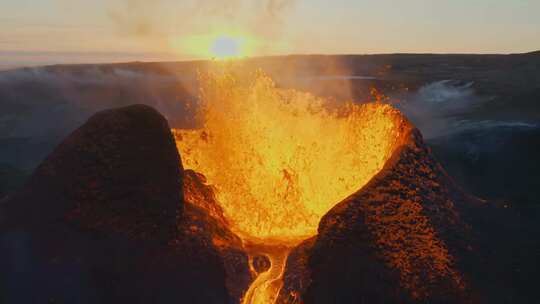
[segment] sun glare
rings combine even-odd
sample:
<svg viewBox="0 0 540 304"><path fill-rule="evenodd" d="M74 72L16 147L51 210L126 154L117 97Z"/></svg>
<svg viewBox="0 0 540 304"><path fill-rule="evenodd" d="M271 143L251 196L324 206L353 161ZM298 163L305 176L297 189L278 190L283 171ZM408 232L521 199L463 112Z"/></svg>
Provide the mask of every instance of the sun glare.
<svg viewBox="0 0 540 304"><path fill-rule="evenodd" d="M171 39L170 43L172 47L195 57L206 59L232 59L253 56L260 42L253 36L246 32L228 29L228 30L211 31L207 34L193 35Z"/></svg>
<svg viewBox="0 0 540 304"><path fill-rule="evenodd" d="M237 38L225 36L221 36L216 38L213 42L210 50L214 57L221 59L225 59L238 57L242 55L242 41Z"/></svg>

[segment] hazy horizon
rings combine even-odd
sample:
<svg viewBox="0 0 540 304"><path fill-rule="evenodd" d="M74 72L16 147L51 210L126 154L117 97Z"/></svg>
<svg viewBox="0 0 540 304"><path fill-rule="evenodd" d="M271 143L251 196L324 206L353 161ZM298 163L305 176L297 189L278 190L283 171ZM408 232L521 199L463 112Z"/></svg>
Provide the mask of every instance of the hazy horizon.
<svg viewBox="0 0 540 304"><path fill-rule="evenodd" d="M172 54L160 54L128 53L109 53L67 52L8 52L0 50L0 71L18 68L54 65L85 64L106 64L134 62L186 62L202 60L212 60L212 58L181 58ZM501 53L497 52L487 53L448 53L420 52L368 53L341 53L326 54L320 53L302 54L298 53L271 55L250 56L245 58L277 57L294 56L334 56L363 55L367 56L380 55L394 55L417 54L427 55L431 54L436 55L503 55L524 54L536 52L540 52L540 49L516 53Z"/></svg>
<svg viewBox="0 0 540 304"><path fill-rule="evenodd" d="M0 66L21 66L50 64L137 61L181 61L212 58L216 46L226 53L231 50L242 56L256 57L295 54L338 54L455 53L492 54L525 53L540 49L540 1L524 0L508 2L503 0L447 1L417 0L406 1L342 0L331 1L315 0L266 0L262 1L234 0L225 2L216 0L186 0L182 1L164 0L150 2L139 0L98 0L90 2L76 2L64 0L5 0L0 11ZM221 40L225 45L216 45Z"/></svg>

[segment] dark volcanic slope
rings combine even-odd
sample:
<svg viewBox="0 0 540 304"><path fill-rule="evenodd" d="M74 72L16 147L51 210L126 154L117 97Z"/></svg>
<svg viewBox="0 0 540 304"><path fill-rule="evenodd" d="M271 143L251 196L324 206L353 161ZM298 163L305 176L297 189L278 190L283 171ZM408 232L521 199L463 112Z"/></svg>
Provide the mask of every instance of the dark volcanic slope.
<svg viewBox="0 0 540 304"><path fill-rule="evenodd" d="M226 275L240 277L244 276L244 285L251 279L247 265L247 257L237 248L239 240L218 221L210 217L207 212L182 199L183 174L179 158L170 129L164 117L148 106L137 105L98 113L66 139L38 168L26 186L14 196L0 203L0 303L226 303L237 300L239 291L227 291ZM202 191L197 183L188 183L189 193L198 193Z"/></svg>
<svg viewBox="0 0 540 304"><path fill-rule="evenodd" d="M38 200L49 200L42 203L32 202L32 205L12 204L17 224L22 224L26 221L39 222L55 219L60 213L79 221L90 228L110 232L121 232L129 236L144 239L152 238L167 239L174 237L176 220L175 214L181 210L181 173L179 167L171 164L180 163L173 139L166 135L170 133L167 121L157 112L148 106L136 105L118 110L110 110L101 112L93 116L85 125L74 132L37 168L25 189L12 199L27 202Z"/></svg>

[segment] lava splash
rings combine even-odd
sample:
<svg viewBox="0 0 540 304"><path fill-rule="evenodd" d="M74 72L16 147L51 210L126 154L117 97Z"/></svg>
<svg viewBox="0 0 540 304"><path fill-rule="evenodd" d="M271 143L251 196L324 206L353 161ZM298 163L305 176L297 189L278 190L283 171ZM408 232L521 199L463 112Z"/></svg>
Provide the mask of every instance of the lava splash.
<svg viewBox="0 0 540 304"><path fill-rule="evenodd" d="M203 128L195 130L175 130L177 145L182 157L183 165L205 175L209 183L215 187L217 197L233 230L244 239L281 243L286 242L296 243L315 234L319 220L331 207L366 184L382 167L393 151L397 139L395 117L392 113L397 111L390 106L376 103L359 105L351 103L338 104L306 93L278 88L272 80L262 73L258 73L247 84L230 75L208 75L201 78L201 103L199 116Z"/></svg>

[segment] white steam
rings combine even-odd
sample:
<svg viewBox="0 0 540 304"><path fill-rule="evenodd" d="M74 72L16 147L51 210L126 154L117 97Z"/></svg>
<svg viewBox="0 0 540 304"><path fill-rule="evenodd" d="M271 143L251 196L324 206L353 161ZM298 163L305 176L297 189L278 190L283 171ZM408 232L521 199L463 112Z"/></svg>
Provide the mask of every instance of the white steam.
<svg viewBox="0 0 540 304"><path fill-rule="evenodd" d="M395 105L412 121L412 123L421 130L425 138L432 138L448 134L456 131L467 124L462 116L472 111L483 103L488 101L489 98L479 96L475 93L472 82L466 83L450 80L444 80L431 83L421 87L418 91L407 96Z"/></svg>

